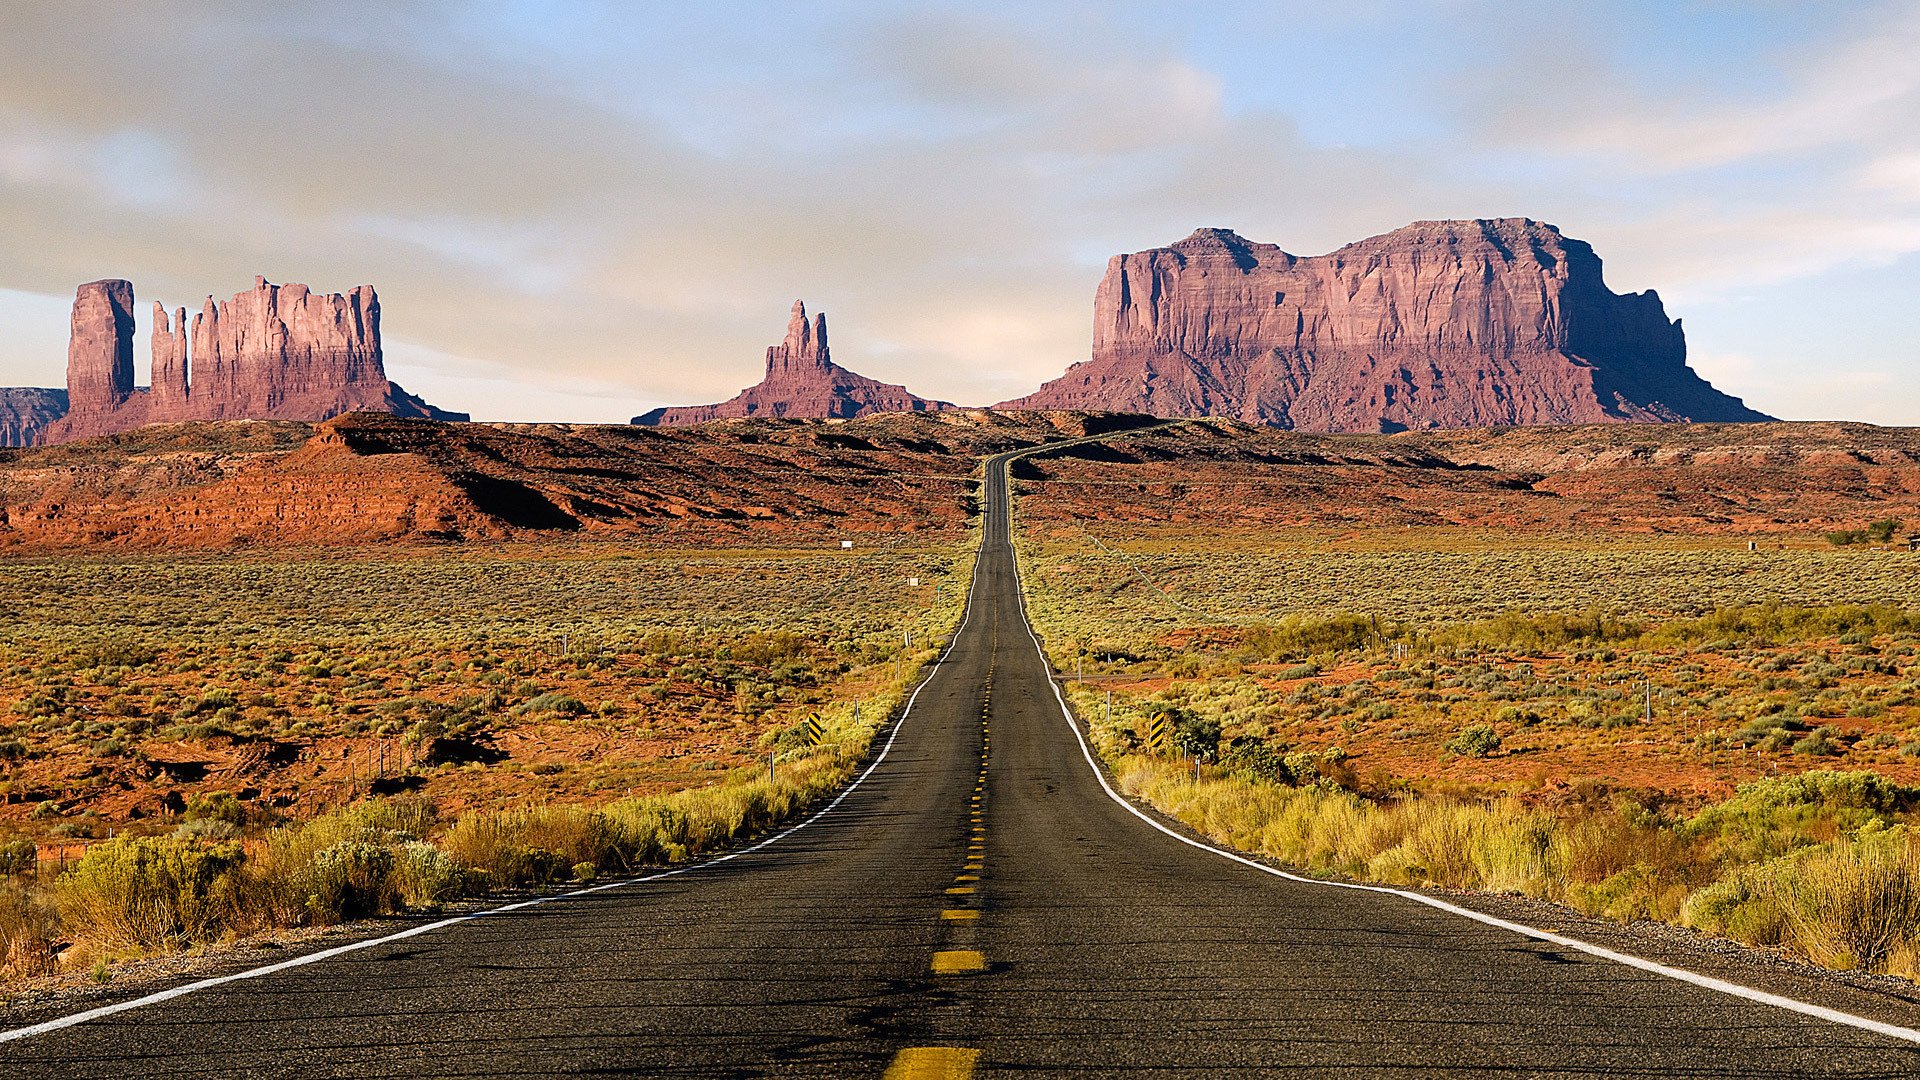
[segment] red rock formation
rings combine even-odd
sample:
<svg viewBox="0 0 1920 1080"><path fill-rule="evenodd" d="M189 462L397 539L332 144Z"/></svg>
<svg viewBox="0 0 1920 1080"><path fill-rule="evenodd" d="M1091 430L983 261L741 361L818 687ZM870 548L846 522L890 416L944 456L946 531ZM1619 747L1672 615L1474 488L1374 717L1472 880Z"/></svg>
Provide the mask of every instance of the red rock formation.
<svg viewBox="0 0 1920 1080"><path fill-rule="evenodd" d="M133 394L134 293L131 282L110 278L78 286L72 311L67 380L71 408L92 412L106 412L117 408Z"/></svg>
<svg viewBox="0 0 1920 1080"><path fill-rule="evenodd" d="M440 411L386 379L380 341L378 300L372 286L360 286L345 294L314 294L302 284L274 285L258 277L254 288L217 305L210 296L189 331L184 308L172 319L155 304L150 390L132 386L133 290L125 281L98 282L80 287L74 309L69 364L71 407L64 418L43 428L40 441L48 444L128 430L149 423L229 419L321 420L360 410L403 416L465 421L466 415Z"/></svg>
<svg viewBox="0 0 1920 1080"><path fill-rule="evenodd" d="M1587 243L1563 237L1555 227L1525 219L1419 222L1318 257L1299 257L1221 229L1201 229L1173 246L1114 257L1096 295L1093 355L1032 395L998 406L1144 412L1164 416L1220 416L1303 430L1360 431L1606 422L1767 419L1703 381L1687 366L1681 324L1668 321L1656 293L1615 295L1603 284L1600 261Z"/></svg>
<svg viewBox="0 0 1920 1080"><path fill-rule="evenodd" d="M185 308L179 308L171 321L162 305L156 302L153 306L153 320L150 330L152 356L151 363L151 407L155 413L169 415L185 409L189 398L188 343Z"/></svg>
<svg viewBox="0 0 1920 1080"><path fill-rule="evenodd" d="M68 412L68 391L58 389L23 387L0 388L0 447L20 447L37 445L44 430Z"/></svg>
<svg viewBox="0 0 1920 1080"><path fill-rule="evenodd" d="M954 408L949 403L921 398L897 385L883 383L845 369L830 361L825 314L809 323L803 301L794 302L786 342L768 348L764 380L728 401L714 405L660 408L633 419L632 423L651 426L684 426L716 419L754 416L808 418L850 418L888 412L929 412Z"/></svg>

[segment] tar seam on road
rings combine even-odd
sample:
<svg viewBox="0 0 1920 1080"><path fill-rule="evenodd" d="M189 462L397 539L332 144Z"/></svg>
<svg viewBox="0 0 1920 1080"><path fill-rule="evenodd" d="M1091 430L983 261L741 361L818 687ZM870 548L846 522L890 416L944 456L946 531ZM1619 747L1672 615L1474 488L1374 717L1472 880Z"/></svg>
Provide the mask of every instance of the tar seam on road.
<svg viewBox="0 0 1920 1080"><path fill-rule="evenodd" d="M1389 887L1318 879L1294 874L1183 835L1153 819L1112 787L1080 730L1056 680L1049 680L1060 710L1098 784L1113 801L1147 825L1184 844L1276 877L1310 885L1378 893L1399 897L1532 939L1554 943L1580 952L1730 996L1869 1031L1906 1042L1920 1044L1920 1030L1883 1022L1737 984L1488 915L1419 893ZM1052 667L1026 613L1024 587L1018 590L1023 622L1044 666ZM1011 517L1011 490L1006 491L1004 512ZM1017 581L1021 580L1017 552L1013 552ZM1011 552L1011 521L1008 522L1008 543ZM1004 462L1025 454L1015 453L1004 458Z"/></svg>
<svg viewBox="0 0 1920 1080"><path fill-rule="evenodd" d="M199 991L278 973L482 918L600 892L658 880L714 867L773 845L827 816L874 772L887 757L920 694L938 673L940 666L958 644L971 617L980 564L977 558L963 610L963 617L948 644L908 698L883 747L868 767L822 809L783 831L740 850L676 869L521 901L468 914L447 918L384 936L353 942L265 966L197 981L163 991L0 1032L0 1044L22 1039L179 998Z"/></svg>

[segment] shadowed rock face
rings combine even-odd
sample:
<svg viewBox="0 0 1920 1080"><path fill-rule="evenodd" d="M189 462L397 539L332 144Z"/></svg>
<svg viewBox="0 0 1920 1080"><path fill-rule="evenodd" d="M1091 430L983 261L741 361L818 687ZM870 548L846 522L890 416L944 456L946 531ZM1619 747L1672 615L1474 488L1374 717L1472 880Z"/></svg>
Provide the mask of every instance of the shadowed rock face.
<svg viewBox="0 0 1920 1080"><path fill-rule="evenodd" d="M68 413L68 391L59 389L24 387L0 387L0 447L22 447L36 445L44 429Z"/></svg>
<svg viewBox="0 0 1920 1080"><path fill-rule="evenodd" d="M1096 296L1093 355L1035 393L999 407L1122 410L1166 416L1217 416L1312 431L1365 431L1611 422L1754 421L1768 418L1708 385L1687 366L1681 325L1668 319L1655 292L1615 295L1603 283L1600 260L1585 242L1566 238L1552 225L1518 219L1422 222L1315 257L1299 257L1221 229L1202 229L1172 246L1113 258Z"/></svg>
<svg viewBox="0 0 1920 1080"><path fill-rule="evenodd" d="M257 277L254 288L217 305L210 296L188 330L185 308L171 317L157 304L153 306L151 388L133 386L133 287L126 281L103 281L80 286L74 307L69 362L69 406L63 418L42 428L37 442L52 443L119 432L150 423L230 419L322 420L354 411L377 411L402 416L464 421L467 416L438 410L389 381L384 374L379 327L379 301L372 286L360 286L345 294L315 294L302 284L275 285Z"/></svg>
<svg viewBox="0 0 1920 1080"><path fill-rule="evenodd" d="M724 403L700 406L658 408L633 419L632 423L651 426L683 426L717 419L755 416L816 419L857 417L877 413L938 411L953 408L949 403L920 398L900 386L871 379L834 364L830 358L825 314L820 314L810 323L803 302L797 300L792 308L787 336L782 344L768 347L764 380Z"/></svg>

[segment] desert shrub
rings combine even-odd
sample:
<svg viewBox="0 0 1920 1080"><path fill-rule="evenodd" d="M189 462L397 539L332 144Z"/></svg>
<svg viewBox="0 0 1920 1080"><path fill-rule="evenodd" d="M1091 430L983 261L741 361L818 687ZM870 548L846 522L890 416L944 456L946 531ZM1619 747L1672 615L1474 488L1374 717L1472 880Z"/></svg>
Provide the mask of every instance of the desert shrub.
<svg viewBox="0 0 1920 1080"><path fill-rule="evenodd" d="M1379 633L1371 619L1345 615L1328 618L1291 616L1273 624L1247 626L1241 629L1239 653L1249 659L1268 660L1294 658L1361 648L1379 639Z"/></svg>
<svg viewBox="0 0 1920 1080"><path fill-rule="evenodd" d="M1835 731L1832 727L1823 726L1794 742L1793 749L1795 753L1817 756L1837 756L1845 752L1845 747L1834 740Z"/></svg>
<svg viewBox="0 0 1920 1080"><path fill-rule="evenodd" d="M1261 738L1238 738L1231 742L1222 757L1222 765L1232 772L1250 779L1286 782L1292 782L1293 777L1284 760L1283 755Z"/></svg>
<svg viewBox="0 0 1920 1080"><path fill-rule="evenodd" d="M215 821L237 826L243 823L246 815L244 808L236 797L231 793L215 791L195 795L187 800L182 816L186 821Z"/></svg>
<svg viewBox="0 0 1920 1080"><path fill-rule="evenodd" d="M218 939L230 926L240 884L238 871L245 858L239 844L210 844L164 837L121 838L90 846L85 855L55 882L54 900L65 928L78 939L109 950L141 951L181 944L202 944Z"/></svg>
<svg viewBox="0 0 1920 1080"><path fill-rule="evenodd" d="M419 841L407 841L395 850L392 888L406 908L429 909L476 890L480 883L445 852L431 844Z"/></svg>
<svg viewBox="0 0 1920 1080"><path fill-rule="evenodd" d="M26 873L35 867L37 858L37 843L25 838L17 838L0 844L0 878Z"/></svg>
<svg viewBox="0 0 1920 1080"><path fill-rule="evenodd" d="M466 814L456 821L440 844L457 864L486 874L492 883L509 886L543 885L556 880L580 862L600 863L614 852L614 832L604 814L578 806L556 805Z"/></svg>
<svg viewBox="0 0 1920 1080"><path fill-rule="evenodd" d="M530 699L514 710L518 714L580 715L588 711L584 703L569 695L557 692L546 692Z"/></svg>
<svg viewBox="0 0 1920 1080"><path fill-rule="evenodd" d="M105 640L87 644L74 651L69 658L69 663L75 668L130 667L143 667L154 662L158 657L154 650L137 642L122 640Z"/></svg>
<svg viewBox="0 0 1920 1080"><path fill-rule="evenodd" d="M1901 828L1897 835L1869 836L1816 849L1796 861L1796 872L1785 879L1789 920L1801 953L1827 966L1880 972L1896 952L1905 952L1911 959L1920 925L1920 856Z"/></svg>
<svg viewBox="0 0 1920 1080"><path fill-rule="evenodd" d="M1466 645L1534 650L1630 641L1645 633L1645 624L1620 618L1596 607L1578 613L1544 613L1532 614L1510 611L1492 619L1448 628L1431 635L1432 643L1457 647Z"/></svg>
<svg viewBox="0 0 1920 1080"><path fill-rule="evenodd" d="M1218 719L1183 711L1175 714L1174 742L1177 749L1187 755L1209 760L1217 756L1222 735L1222 725Z"/></svg>
<svg viewBox="0 0 1920 1080"><path fill-rule="evenodd" d="M398 909L401 905L394 871L395 857L391 847L372 842L345 840L318 850L304 868L296 888L305 893L305 905L313 923L323 925L366 914L376 914Z"/></svg>
<svg viewBox="0 0 1920 1080"><path fill-rule="evenodd" d="M30 977L53 971L57 966L55 943L59 935L55 914L40 896L20 882L0 880L0 979Z"/></svg>
<svg viewBox="0 0 1920 1080"><path fill-rule="evenodd" d="M1762 864L1740 867L1692 896L1680 916L1686 924L1756 945L1784 945L1824 966L1880 972L1896 966L1909 975L1916 974L1916 953L1920 951L1920 848L1904 826L1891 829L1866 829L1858 839L1844 839L1786 855Z"/></svg>
<svg viewBox="0 0 1920 1080"><path fill-rule="evenodd" d="M1466 757L1484 758L1499 750L1501 739L1490 724L1476 724L1464 728L1444 745L1448 753Z"/></svg>
<svg viewBox="0 0 1920 1080"><path fill-rule="evenodd" d="M247 925L296 926L397 911L416 901L436 903L465 887L463 882L448 884L447 874L411 851L436 820L431 804L416 798L368 800L296 825L270 830L246 868L246 911L238 920Z"/></svg>

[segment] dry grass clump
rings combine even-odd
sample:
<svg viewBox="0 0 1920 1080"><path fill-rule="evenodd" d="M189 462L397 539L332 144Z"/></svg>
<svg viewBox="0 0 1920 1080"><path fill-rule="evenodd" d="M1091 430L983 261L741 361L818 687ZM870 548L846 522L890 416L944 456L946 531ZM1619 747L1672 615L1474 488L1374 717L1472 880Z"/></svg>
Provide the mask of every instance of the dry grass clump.
<svg viewBox="0 0 1920 1080"><path fill-rule="evenodd" d="M1395 885L1514 892L1564 903L1586 913L1617 920L1650 919L1678 922L1755 945L1776 946L1824 966L1920 976L1920 839L1909 831L1920 793L1866 774L1819 773L1750 785L1733 798L1687 818L1671 818L1627 806L1553 814L1508 797L1484 802L1413 796L1378 801L1326 784L1297 788L1204 769L1199 780L1185 764L1128 756L1115 764L1121 790L1175 816L1214 840L1312 871Z"/></svg>
<svg viewBox="0 0 1920 1080"><path fill-rule="evenodd" d="M51 895L63 926L101 949L116 952L199 945L218 939L232 927L233 912L243 905L241 868L246 859L239 843L210 843L164 837L129 837L92 847L77 864L57 878Z"/></svg>
<svg viewBox="0 0 1920 1080"><path fill-rule="evenodd" d="M57 930L57 917L47 903L45 897L28 888L23 881L0 878L0 986L10 980L29 978L47 973L58 967L54 946Z"/></svg>

